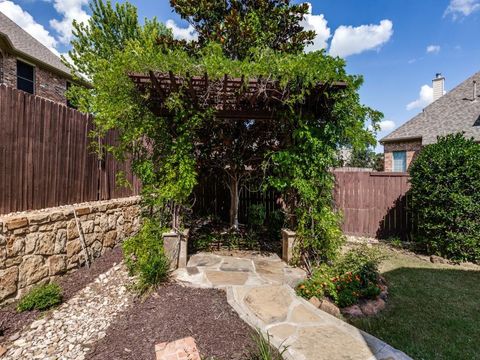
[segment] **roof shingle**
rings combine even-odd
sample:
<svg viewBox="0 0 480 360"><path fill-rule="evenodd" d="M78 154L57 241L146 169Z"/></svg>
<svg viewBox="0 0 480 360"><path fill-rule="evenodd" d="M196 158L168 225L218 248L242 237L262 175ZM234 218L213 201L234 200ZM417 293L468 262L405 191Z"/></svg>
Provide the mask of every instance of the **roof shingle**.
<svg viewBox="0 0 480 360"><path fill-rule="evenodd" d="M381 143L391 142L417 138L421 138L424 145L435 143L438 136L443 136L454 133L463 132L467 138L473 137L476 141L480 141L480 94L480 72L477 72L452 90L428 106L420 113L385 137L380 140ZM473 81L476 81L479 89L477 93L477 97L474 102L473 95Z"/></svg>
<svg viewBox="0 0 480 360"><path fill-rule="evenodd" d="M6 37L16 52L23 54L35 59L39 62L44 64L68 76L70 75L69 69L62 63L60 58L53 53L46 47L25 31L13 21L0 11L0 34Z"/></svg>

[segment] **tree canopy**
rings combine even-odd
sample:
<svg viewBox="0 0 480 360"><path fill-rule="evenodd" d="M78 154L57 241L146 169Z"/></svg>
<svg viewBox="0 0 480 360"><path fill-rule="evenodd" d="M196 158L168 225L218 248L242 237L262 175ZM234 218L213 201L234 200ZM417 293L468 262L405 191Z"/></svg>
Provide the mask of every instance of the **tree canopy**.
<svg viewBox="0 0 480 360"><path fill-rule="evenodd" d="M171 5L185 17L198 16L191 21L198 23L199 46L174 41L169 30L153 19L140 26L133 6L127 3L114 6L94 0L91 7L94 13L87 26L75 24L75 37L71 54L74 68L85 73L92 81L93 89L72 88L71 94L79 103L80 109L93 112L99 135L114 128L119 132L119 143L112 151L119 157L129 155L133 169L143 182L143 197L161 219L174 219L173 226L179 226L178 216L189 203L189 199L202 167L216 165L229 175L242 176L247 166L263 174L262 183L281 192L290 225L299 235L298 255L306 261L323 261L335 256L342 239L339 223L339 216L333 208L332 191L334 180L329 170L337 164L337 151L342 146L361 148L375 143L374 135L365 127L368 122L375 127L382 114L360 103L358 90L362 83L361 76L347 74L344 60L326 55L324 51L305 53L301 51L310 36L298 29L303 8L285 1L199 2L202 11L197 11L193 2L177 1ZM182 77L207 75L210 80L222 80L225 75L245 79L274 79L289 96L282 100L282 109L265 123L260 124L253 119L229 124L215 117L215 108L193 104L187 88L182 85L166 99L163 105L169 109L169 116L158 116L151 111L152 99L149 93L139 92L129 77L131 73L151 73L172 73ZM202 35L203 28L209 34L211 16L216 16L220 23L230 24L230 13L241 10L241 20L263 15L273 24L256 33L270 40L257 42L250 36L234 37L233 28L221 27L224 41L216 35ZM340 80L347 86L340 91L324 91L322 114L315 116L299 111L313 88L320 84L331 84ZM292 20L290 33L292 48L283 49L277 40L271 40L267 33L282 30L285 25L269 13L285 14L287 6L293 6L296 21ZM277 131L287 134L279 143ZM118 34L119 44L112 40L112 34ZM259 136L264 136L260 148ZM209 9L216 12L210 15Z"/></svg>
<svg viewBox="0 0 480 360"><path fill-rule="evenodd" d="M235 59L242 59L248 56L251 48L268 48L286 53L301 53L306 45L311 43L315 36L315 32L305 30L300 23L304 16L308 13L309 7L308 3L292 4L290 0L170 0L171 6L181 17L190 23L198 34L198 46L203 47L212 42L222 44L223 51L229 57Z"/></svg>

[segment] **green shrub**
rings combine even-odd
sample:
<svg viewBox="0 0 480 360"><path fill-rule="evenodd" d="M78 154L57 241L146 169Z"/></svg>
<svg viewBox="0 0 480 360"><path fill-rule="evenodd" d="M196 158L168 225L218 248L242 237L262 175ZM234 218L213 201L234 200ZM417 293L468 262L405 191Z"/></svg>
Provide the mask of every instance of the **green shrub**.
<svg viewBox="0 0 480 360"><path fill-rule="evenodd" d="M17 307L17 311L20 312L35 310L46 310L61 303L62 301L62 291L59 285L55 283L51 283L49 284L43 285L36 287L31 290L21 298Z"/></svg>
<svg viewBox="0 0 480 360"><path fill-rule="evenodd" d="M264 225L266 218L266 209L264 205L262 204L254 204L249 206L248 211L248 225L254 228L258 228Z"/></svg>
<svg viewBox="0 0 480 360"><path fill-rule="evenodd" d="M324 296L329 296L339 307L346 307L355 304L361 299L369 299L377 297L380 293L378 268L380 261L384 259L384 255L377 249L364 246L359 246L349 251L338 259L332 266L324 264L316 268L310 278L300 284L297 288L297 294L308 299L314 296L320 298Z"/></svg>
<svg viewBox="0 0 480 360"><path fill-rule="evenodd" d="M136 286L137 290L141 293L154 286L167 280L169 275L169 261L164 252L163 241L163 233L166 231L154 221L149 219L144 219L142 227L138 234L124 241L123 246L123 250L125 263L131 275L136 275L138 279Z"/></svg>
<svg viewBox="0 0 480 360"><path fill-rule="evenodd" d="M465 139L461 133L438 138L437 143L425 146L413 163L410 170L411 194L411 207L417 222L417 231L414 238L429 254L436 254L457 261L480 261L480 144L475 143L472 139Z"/></svg>

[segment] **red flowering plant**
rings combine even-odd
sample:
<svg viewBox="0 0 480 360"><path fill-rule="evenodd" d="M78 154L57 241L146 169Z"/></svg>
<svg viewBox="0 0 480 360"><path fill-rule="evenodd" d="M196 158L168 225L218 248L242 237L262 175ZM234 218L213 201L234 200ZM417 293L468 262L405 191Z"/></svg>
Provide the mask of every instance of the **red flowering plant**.
<svg viewBox="0 0 480 360"><path fill-rule="evenodd" d="M361 246L351 250L344 255L332 266L328 266L324 264L316 268L311 277L300 284L297 288L297 293L303 297L309 299L313 296L320 298L326 296L330 298L340 307L346 307L355 304L361 299L369 299L377 297L380 293L378 266L380 261L384 259L384 255L375 248L369 248L365 246Z"/></svg>

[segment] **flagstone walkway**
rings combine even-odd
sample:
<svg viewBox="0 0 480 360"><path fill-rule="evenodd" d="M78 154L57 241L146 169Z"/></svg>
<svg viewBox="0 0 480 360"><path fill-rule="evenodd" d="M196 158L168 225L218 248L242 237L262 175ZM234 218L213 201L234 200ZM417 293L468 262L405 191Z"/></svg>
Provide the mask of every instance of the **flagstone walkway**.
<svg viewBox="0 0 480 360"><path fill-rule="evenodd" d="M282 351L285 347L284 359L289 360L334 360L339 359L362 360L410 360L408 356L376 338L352 326L345 322L318 309L308 302L296 295L293 289L306 275L302 270L289 267L275 255L270 256L254 255L247 257L224 256L201 253L191 257L186 268L175 271L175 276L178 281L190 286L225 288L228 302L238 313L242 319L252 326L258 328L265 334L269 335L273 344Z"/></svg>

